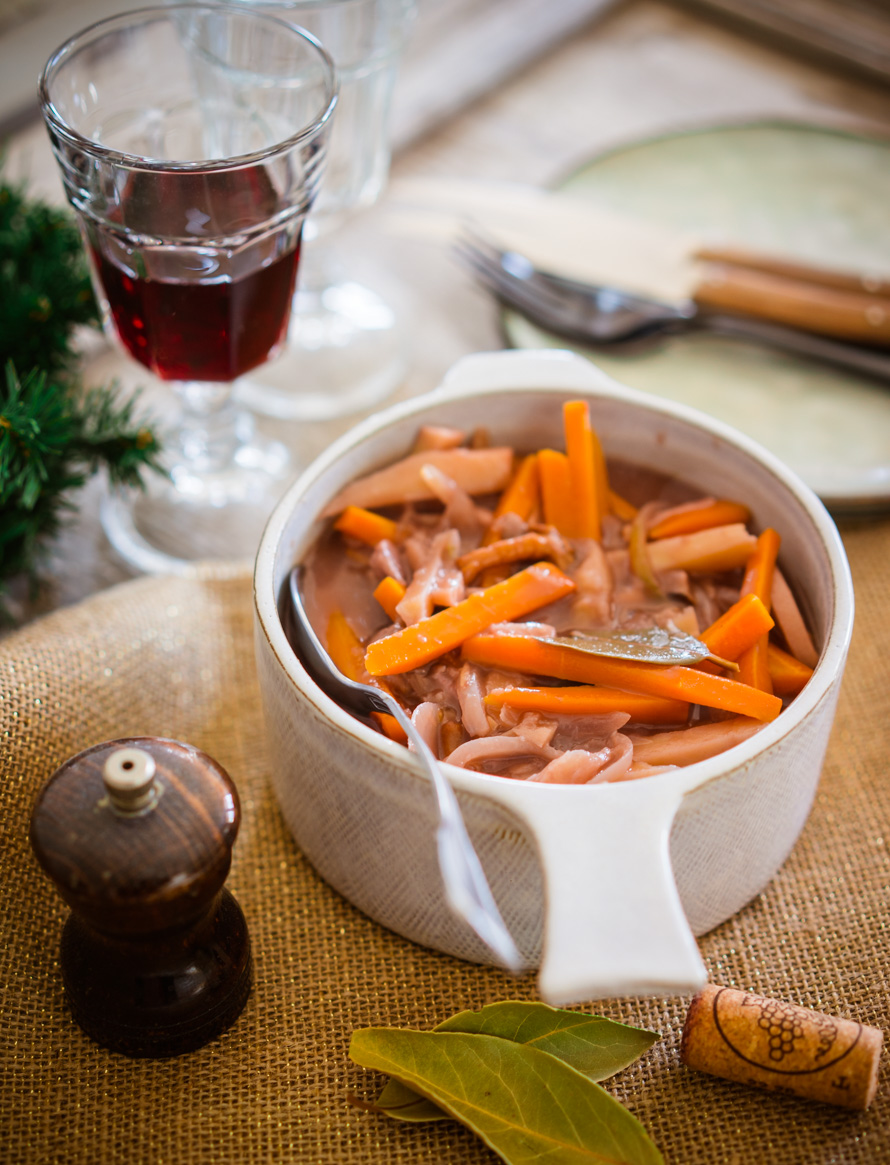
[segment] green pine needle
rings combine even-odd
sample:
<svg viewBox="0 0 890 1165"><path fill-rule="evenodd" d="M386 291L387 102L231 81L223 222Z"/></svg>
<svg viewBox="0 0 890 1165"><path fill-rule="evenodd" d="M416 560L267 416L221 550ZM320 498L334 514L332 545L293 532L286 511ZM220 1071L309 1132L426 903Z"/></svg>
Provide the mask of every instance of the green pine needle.
<svg viewBox="0 0 890 1165"><path fill-rule="evenodd" d="M0 579L35 570L40 543L57 532L65 511L73 507L69 494L83 485L104 464L115 483L139 486L143 468L159 469L159 445L152 431L134 418L136 397L119 400L113 388L97 387L84 390L75 381L53 379L44 371L33 370L21 381L11 363L7 366L5 388L0 394Z"/></svg>
<svg viewBox="0 0 890 1165"><path fill-rule="evenodd" d="M30 201L21 187L0 184L0 304L0 350L4 366L11 359L22 373L35 367L53 371L71 366L73 359L70 347L71 333L77 325L96 324L98 316L79 233L68 212L35 199Z"/></svg>
<svg viewBox="0 0 890 1165"><path fill-rule="evenodd" d="M78 231L67 212L28 198L22 189L0 182L0 469L0 585L19 574L35 575L46 545L75 504L72 494L103 466L114 483L140 486L142 471L160 471L160 446L147 420L137 417L135 395L122 398L114 386L83 387L71 338L76 327L97 322L97 311Z"/></svg>

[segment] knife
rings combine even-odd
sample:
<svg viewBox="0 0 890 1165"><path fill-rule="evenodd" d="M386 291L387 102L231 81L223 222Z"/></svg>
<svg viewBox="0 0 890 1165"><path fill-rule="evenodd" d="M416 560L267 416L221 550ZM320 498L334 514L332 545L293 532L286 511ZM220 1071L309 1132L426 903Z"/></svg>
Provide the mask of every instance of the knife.
<svg viewBox="0 0 890 1165"><path fill-rule="evenodd" d="M858 282L857 277L843 273L824 272L796 264L797 276L777 274L749 264L739 252L734 262L708 260L704 263L701 277L690 298L700 307L759 318L811 332L874 346L890 346L890 295L849 289L848 285ZM833 274L836 281L833 286L829 281Z"/></svg>
<svg viewBox="0 0 890 1165"><path fill-rule="evenodd" d="M669 229L648 220L636 219L567 194L510 183L451 179L402 179L392 183L389 205L389 228L398 233L453 242L467 227L505 249L525 255L534 266L589 284L610 286L677 305L692 301L708 310L756 318L865 345L890 346L890 275L880 271L847 272L803 262L797 256L769 255L744 251L688 231Z"/></svg>

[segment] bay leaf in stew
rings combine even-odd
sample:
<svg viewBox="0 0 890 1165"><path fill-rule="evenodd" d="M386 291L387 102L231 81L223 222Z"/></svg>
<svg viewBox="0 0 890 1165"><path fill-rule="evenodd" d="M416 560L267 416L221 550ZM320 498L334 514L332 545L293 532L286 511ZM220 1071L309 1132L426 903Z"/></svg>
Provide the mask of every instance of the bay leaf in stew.
<svg viewBox="0 0 890 1165"><path fill-rule="evenodd" d="M604 657L667 665L693 665L711 657L711 652L705 643L689 634L660 627L649 627L638 630L626 630L600 631L588 630L572 632L570 636L558 636L546 641L577 650Z"/></svg>

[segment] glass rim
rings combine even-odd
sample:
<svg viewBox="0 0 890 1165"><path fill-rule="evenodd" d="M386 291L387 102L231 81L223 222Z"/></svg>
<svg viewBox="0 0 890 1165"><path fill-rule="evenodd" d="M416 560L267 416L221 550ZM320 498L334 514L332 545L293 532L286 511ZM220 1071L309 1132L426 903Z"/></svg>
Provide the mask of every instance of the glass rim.
<svg viewBox="0 0 890 1165"><path fill-rule="evenodd" d="M41 111L48 126L66 141L92 155L127 169L155 172L198 172L234 170L271 158L315 137L331 118L338 100L338 77L333 59L318 39L309 32L278 17L233 4L204 3L198 2L146 6L95 21L67 39L49 57L40 75L38 89ZM126 27L140 17L152 16L158 20L178 11L220 13L245 16L284 28L311 46L317 53L325 71L327 101L312 122L295 133L269 146L244 154L227 157L190 160L152 159L104 146L74 129L56 110L49 94L49 85L54 75L77 48L95 33Z"/></svg>

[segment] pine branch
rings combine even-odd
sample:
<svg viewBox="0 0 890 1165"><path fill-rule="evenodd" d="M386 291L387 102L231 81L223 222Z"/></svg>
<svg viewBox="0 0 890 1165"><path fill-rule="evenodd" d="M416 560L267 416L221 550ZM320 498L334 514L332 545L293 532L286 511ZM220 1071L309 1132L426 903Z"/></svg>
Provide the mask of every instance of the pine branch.
<svg viewBox="0 0 890 1165"><path fill-rule="evenodd" d="M96 323L97 311L78 231L67 212L28 198L21 188L0 183L0 394L0 591L4 581L23 573L34 579L45 547L75 505L72 495L102 466L115 483L140 486L142 471L160 471L159 444L147 420L136 415L137 394L122 399L114 385L83 388L71 339L76 326Z"/></svg>
<svg viewBox="0 0 890 1165"><path fill-rule="evenodd" d="M0 578L35 569L40 543L57 532L65 511L73 508L67 494L83 485L102 464L114 482L140 486L142 468L159 470L159 445L151 430L134 418L136 396L119 401L113 389L100 387L84 390L72 383L50 378L46 372L34 370L20 381L11 362L7 367L5 393L0 393Z"/></svg>
<svg viewBox="0 0 890 1165"><path fill-rule="evenodd" d="M0 188L0 301L4 304L0 317L0 350L4 365L11 359L22 374L34 367L54 371L71 366L74 359L70 346L71 333L76 326L97 323L98 315L78 230L67 212L38 200L29 200L21 187L2 184Z"/></svg>

